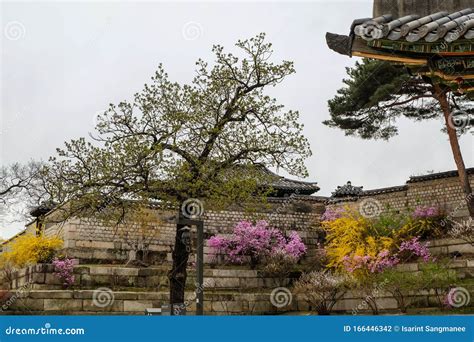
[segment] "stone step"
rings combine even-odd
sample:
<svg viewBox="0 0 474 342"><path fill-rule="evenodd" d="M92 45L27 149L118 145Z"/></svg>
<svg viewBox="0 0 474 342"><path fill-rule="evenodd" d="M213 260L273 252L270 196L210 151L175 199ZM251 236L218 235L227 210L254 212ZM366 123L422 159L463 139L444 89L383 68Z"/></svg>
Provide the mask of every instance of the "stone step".
<svg viewBox="0 0 474 342"><path fill-rule="evenodd" d="M12 314L95 314L99 313L106 314L143 314L146 308L160 308L163 304L167 304L169 300L169 292L143 292L121 291L108 291L104 289L94 290L55 290L43 291L33 290L11 298L7 302L7 309L3 313ZM209 314L241 313L251 307L254 313L276 312L276 308L271 305L270 298L270 292L260 293L237 291L214 291L206 290L204 294L205 302L205 311ZM194 292L190 291L185 293L187 312L195 312L195 300L196 296ZM295 302L293 309L299 309Z"/></svg>

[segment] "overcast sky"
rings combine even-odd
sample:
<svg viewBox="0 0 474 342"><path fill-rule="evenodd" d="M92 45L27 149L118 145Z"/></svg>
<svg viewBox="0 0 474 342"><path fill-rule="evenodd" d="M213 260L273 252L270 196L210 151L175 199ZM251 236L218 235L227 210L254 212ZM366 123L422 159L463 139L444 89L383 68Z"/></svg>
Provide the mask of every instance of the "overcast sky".
<svg viewBox="0 0 474 342"><path fill-rule="evenodd" d="M345 67L353 65L356 59L340 55L328 49L325 42L325 32L346 34L353 19L372 16L372 1L326 1L312 2L216 2L198 3L144 2L140 3L124 2L2 2L1 7L1 64L0 164L48 158L66 140L86 135L92 131L96 114L111 104L127 99L148 82L158 64L162 61L172 80L188 83L194 76L194 63L199 57L212 62L211 45L218 43L235 52L233 44L239 39L251 37L265 31L275 50L274 60L286 59L295 61L296 73L272 91L272 95L289 108L299 110L314 156L307 161L311 181L317 181L321 188L320 195L326 195L349 180L368 189L404 184L409 176L423 174L430 170L443 171L455 168L447 136L440 132L442 121L436 120L417 123L406 120L399 120L400 135L388 141L369 141L345 136L342 131L324 126L321 122L328 118L327 100L334 96L345 74ZM467 166L473 166L472 134L460 139ZM23 224L6 223L0 235L7 237L19 231Z"/></svg>

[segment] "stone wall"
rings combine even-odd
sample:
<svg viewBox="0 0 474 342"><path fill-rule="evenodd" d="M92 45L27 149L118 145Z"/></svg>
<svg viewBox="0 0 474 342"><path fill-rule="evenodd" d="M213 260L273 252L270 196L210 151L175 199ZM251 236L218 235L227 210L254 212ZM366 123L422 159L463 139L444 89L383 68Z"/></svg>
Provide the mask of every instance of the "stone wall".
<svg viewBox="0 0 474 342"><path fill-rule="evenodd" d="M274 226L284 230L295 230L300 234L308 248L308 257L314 254L319 237L319 218L326 208L342 207L349 206L359 211L361 205L368 203L375 204L378 213L394 210L400 212L418 205L435 205L443 207L451 219L461 219L469 216L456 172L450 171L431 175L412 177L403 185L386 188L363 191L358 197L331 198L312 196L294 196L283 198L270 198L267 206L263 206L255 213L251 214L239 208L233 208L223 211L205 210L203 215L205 230L205 239L215 234L229 234L237 222L243 219L266 219ZM148 224L146 229L136 224L124 224L116 226L90 218L72 218L60 224L54 224L54 212L47 215L43 222L36 220L27 225L26 232L35 232L39 224L43 224L45 236L59 235L64 241L63 254L89 262L105 263L109 262L124 263L138 259L151 264L162 264L171 261L171 251L174 244L175 230L174 219L175 211L156 210L149 213L154 219ZM471 185L474 187L474 168L468 170ZM205 262L211 262L209 250L205 247ZM8 244L3 244L4 250L8 250Z"/></svg>
<svg viewBox="0 0 474 342"><path fill-rule="evenodd" d="M42 265L29 266L11 275L9 294L0 299L0 313L11 314L25 313L33 314L143 314L146 308L159 308L169 300L169 287L166 275L167 268L158 266L148 267L126 267L122 265L76 265L74 270L75 276L75 285L70 289L63 289L58 278L54 275L52 265ZM288 311L310 311L312 307L296 294L291 294L293 281L299 276L282 279L268 277L260 271L243 266L224 267L212 268L206 267L204 271L204 310L206 315L251 314L276 314ZM448 267L456 271L460 279L474 279L474 247L460 240L441 239L430 242L430 251L439 258L454 252L462 253L463 258L449 261ZM363 300L365 294L350 290L334 308L336 312L351 314L366 314L369 310ZM397 311L396 301L381 286L376 295L378 304L382 312L393 313ZM415 294L411 297L420 308L436 307L437 301L436 294L428 289ZM288 305L278 308L273 305L270 299L272 291L284 285L289 291ZM187 311L192 313L195 309L195 296L194 291L195 272L190 269L185 297L188 302ZM105 297L112 298L110 304L102 306L93 302L98 292L106 291ZM416 272L421 268L417 262L398 265L399 269L408 272ZM472 293L474 289L471 285L463 285ZM3 303L10 303L6 309L2 309Z"/></svg>
<svg viewBox="0 0 474 342"><path fill-rule="evenodd" d="M168 269L161 267L142 268L113 265L76 265L74 270L75 282L72 288L64 289L59 279L54 273L53 265L39 264L19 270L11 275L12 279L8 282L10 289L8 298L0 298L0 314L3 303L9 304L3 311L7 313L54 314L91 314L98 313L143 314L146 308L158 308L169 302L169 286L166 275ZM206 268L204 274L205 314L254 314L277 313L277 308L272 305L269 299L271 291L276 287L288 285L292 280L267 277L257 270L252 270L245 267L217 268L216 269ZM187 282L187 289L185 297L188 302L187 311L191 312L195 311L195 272L190 270ZM114 300L108 305L94 305L93 298L101 291ZM309 306L296 300L292 305L292 310L307 310ZM9 302L9 297L14 299Z"/></svg>
<svg viewBox="0 0 474 342"><path fill-rule="evenodd" d="M401 211L418 206L426 206L435 205L444 208L448 216L454 219L461 219L469 216L465 200L465 196L460 185L458 177L450 173L446 173L447 176L439 177L435 175L431 179L430 175L410 178L405 185L365 191L359 197L335 198L329 199L327 207L332 208L348 206L359 211L360 206L368 203L376 206L376 212L383 213L390 210ZM471 185L474 189L474 174L471 168L469 177Z"/></svg>
<svg viewBox="0 0 474 342"><path fill-rule="evenodd" d="M243 219L264 219L282 230L294 230L298 232L308 247L309 255L313 254L318 241L318 229L320 216L326 207L351 207L359 211L361 205L375 204L378 214L392 210L401 212L419 205L425 206L434 205L443 207L451 219L459 219L468 217L468 212L456 172L451 171L442 173L423 176L411 177L404 185L365 191L358 197L338 198L328 198L312 196L296 196L284 198L271 198L267 206L260 208L257 213L252 214L236 208L223 211L205 210L203 215L205 230L205 239L215 234L229 234L237 222ZM64 252L72 257L93 262L109 262L113 260L125 262L138 258L136 253L145 253L138 257L152 264L161 264L171 261L171 249L174 244L175 230L174 220L168 219L177 213L170 211L155 210L150 214L157 218L145 230L129 225L114 226L89 218L75 218L61 224L49 224L46 216L45 235L60 235L65 241ZM468 169L471 184L474 188L474 169ZM205 261L210 263L209 250L205 247Z"/></svg>
<svg viewBox="0 0 474 342"><path fill-rule="evenodd" d="M71 257L92 262L105 262L115 260L123 262L136 259L136 253L144 251L146 263L159 264L171 261L171 250L174 242L176 227L173 220L165 220L177 213L169 211L156 210L151 214L156 217L156 221L144 230L132 225L120 225L116 226L89 218L74 218L60 224L48 225L45 231L46 235L59 235L64 241L64 253ZM272 225L286 231L294 230L298 232L309 249L313 250L317 243L318 234L315 229L319 224L319 219L324 209L324 201L316 197L300 196L286 198L270 199L268 206L256 213L251 214L241 210L205 211L203 215L205 234L205 238L218 234L227 234L231 232L236 223L244 219L265 219ZM205 247L205 262L211 262L209 250Z"/></svg>

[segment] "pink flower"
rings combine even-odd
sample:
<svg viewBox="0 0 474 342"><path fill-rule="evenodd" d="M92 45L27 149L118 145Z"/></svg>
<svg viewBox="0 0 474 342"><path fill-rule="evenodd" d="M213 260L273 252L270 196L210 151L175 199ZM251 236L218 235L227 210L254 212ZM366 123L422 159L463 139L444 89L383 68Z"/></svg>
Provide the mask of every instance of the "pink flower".
<svg viewBox="0 0 474 342"><path fill-rule="evenodd" d="M341 217L345 211L344 208L334 208L336 209L327 208L321 217L321 221L333 221Z"/></svg>
<svg viewBox="0 0 474 342"><path fill-rule="evenodd" d="M440 215L440 212L438 208L434 206L429 207L427 206L419 206L415 208L415 209L412 216L415 218L426 218L435 217Z"/></svg>
<svg viewBox="0 0 474 342"><path fill-rule="evenodd" d="M399 253L404 252L408 254L420 257L426 262L431 260L431 252L430 254L428 247L427 249L427 244L423 244L419 242L419 237L415 237L410 240L402 242L399 248Z"/></svg>
<svg viewBox="0 0 474 342"><path fill-rule="evenodd" d="M368 255L362 256L358 255L352 256L347 255L343 257L343 263L344 267L349 273L353 273L355 271L359 269L364 269L372 273L377 273L382 272L386 269L394 266L398 264L400 259L395 255L390 255L390 252L387 250L383 250L374 257Z"/></svg>
<svg viewBox="0 0 474 342"><path fill-rule="evenodd" d="M279 253L283 253L293 258L297 261L306 252L306 248L299 235L295 232L291 232L286 236L278 229L270 227L267 221L261 220L254 223L244 220L236 224L232 233L229 237L221 236L214 236L207 240L207 245L210 247L213 254L223 254L231 263L241 263L245 261L245 257L250 257L254 260L258 260L266 256L271 256Z"/></svg>
<svg viewBox="0 0 474 342"><path fill-rule="evenodd" d="M55 275L59 277L62 281L65 286L70 286L74 284L75 278L73 274L74 264L74 263L73 259L67 259L69 258L61 259L55 258L52 263L54 265L55 271Z"/></svg>

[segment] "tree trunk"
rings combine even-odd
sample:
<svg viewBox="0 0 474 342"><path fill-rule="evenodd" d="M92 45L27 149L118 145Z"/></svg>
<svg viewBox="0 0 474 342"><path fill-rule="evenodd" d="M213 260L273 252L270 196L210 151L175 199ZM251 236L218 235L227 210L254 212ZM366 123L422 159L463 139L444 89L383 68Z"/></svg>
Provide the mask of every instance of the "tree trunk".
<svg viewBox="0 0 474 342"><path fill-rule="evenodd" d="M175 243L172 255L173 265L168 275L170 283L170 302L172 313L173 315L175 312L175 304L183 304L185 300L185 287L187 276L187 266L189 255L189 253L182 239L182 229L185 225L176 224L176 232ZM177 219L182 218L182 214L180 210ZM178 307L177 312L181 311L182 307Z"/></svg>
<svg viewBox="0 0 474 342"><path fill-rule="evenodd" d="M439 102L444 115L446 127L452 151L457 168L459 178L465 197L468 210L471 218L474 218L474 200L471 187L469 181L459 144L456 130L452 124L451 110L447 98L446 92L439 84L435 84L434 87L435 93L434 95Z"/></svg>

